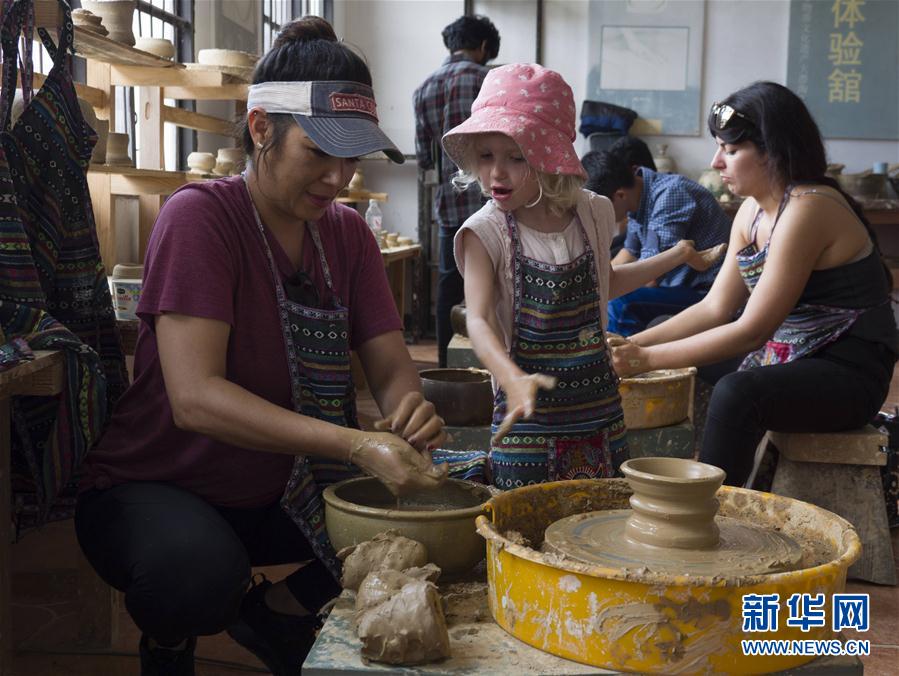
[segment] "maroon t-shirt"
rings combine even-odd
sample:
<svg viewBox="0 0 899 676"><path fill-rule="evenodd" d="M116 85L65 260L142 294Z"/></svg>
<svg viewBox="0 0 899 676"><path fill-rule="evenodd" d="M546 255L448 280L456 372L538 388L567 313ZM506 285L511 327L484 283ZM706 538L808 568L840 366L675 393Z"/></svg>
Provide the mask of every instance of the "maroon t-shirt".
<svg viewBox="0 0 899 676"><path fill-rule="evenodd" d="M102 488L129 481L162 481L178 485L217 505L248 508L272 503L283 493L293 462L293 456L241 448L176 428L164 384L154 328L155 316L166 312L225 321L231 326L226 365L227 379L279 406L292 409L286 350L278 314L273 280L248 193L241 177L187 185L167 199L152 231L146 257L142 294L137 311L141 321L135 353L134 382L121 399L104 435L87 457L81 489ZM380 252L364 220L353 210L335 203L317 224L336 293L349 312L351 348L355 348L384 333L402 328L388 285ZM309 233L304 240L302 268L315 280L321 299L328 296L315 246ZM282 281L295 271L276 239L265 231Z"/></svg>

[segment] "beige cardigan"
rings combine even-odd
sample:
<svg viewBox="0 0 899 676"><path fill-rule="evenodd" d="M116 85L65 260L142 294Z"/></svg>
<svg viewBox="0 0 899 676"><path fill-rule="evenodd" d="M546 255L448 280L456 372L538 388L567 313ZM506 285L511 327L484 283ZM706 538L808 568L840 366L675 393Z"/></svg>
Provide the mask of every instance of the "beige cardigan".
<svg viewBox="0 0 899 676"><path fill-rule="evenodd" d="M464 278L464 255L463 232L469 231L478 236L490 256L495 272L494 281L496 308L496 323L494 327L502 336L508 350L511 346L511 336L514 318L514 290L511 265L511 241L508 235L505 214L491 200L465 222L456 235L454 241L454 254L458 269ZM602 326L606 328L610 262L610 244L616 230L614 211L610 200L587 190L582 190L576 206L576 213L583 226L594 255L598 278ZM577 231L577 238L581 238Z"/></svg>

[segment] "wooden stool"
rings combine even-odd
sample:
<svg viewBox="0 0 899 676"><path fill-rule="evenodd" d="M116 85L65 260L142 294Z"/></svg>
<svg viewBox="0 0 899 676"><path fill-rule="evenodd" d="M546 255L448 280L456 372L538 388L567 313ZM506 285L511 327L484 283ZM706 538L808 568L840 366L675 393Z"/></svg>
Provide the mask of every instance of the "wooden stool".
<svg viewBox="0 0 899 676"><path fill-rule="evenodd" d="M861 558L848 570L848 577L889 585L896 585L896 570L893 558L880 469L886 462L886 453L881 449L888 444L888 436L869 425L862 429L844 432L796 434L769 432L767 436L780 453L772 487L773 493L805 501L833 512L849 521L856 529L863 545Z"/></svg>

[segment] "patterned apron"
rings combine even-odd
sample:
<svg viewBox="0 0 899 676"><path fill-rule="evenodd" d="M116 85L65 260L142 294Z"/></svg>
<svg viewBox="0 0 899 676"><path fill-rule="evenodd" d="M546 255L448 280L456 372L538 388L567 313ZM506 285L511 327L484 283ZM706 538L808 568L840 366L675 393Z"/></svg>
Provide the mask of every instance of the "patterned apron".
<svg viewBox="0 0 899 676"><path fill-rule="evenodd" d="M526 373L541 373L557 378L558 384L553 391L538 390L535 412L530 419L517 421L508 434L491 447L491 464L494 486L506 489L552 480L583 478L610 477L627 457L626 431L618 388L618 379L612 368L602 326L594 255L583 226L579 221L586 251L575 260L563 265L552 265L523 256L517 223L511 213L506 213L513 254L514 318L510 357ZM495 396L492 432L496 432L506 413L506 394L500 389Z"/></svg>
<svg viewBox="0 0 899 676"><path fill-rule="evenodd" d="M755 367L787 363L812 354L844 335L868 308L844 308L799 302L793 309L771 338L764 346L748 354L738 369L743 370ZM751 243L735 254L739 271L750 293L754 290L763 272L771 240L778 221L788 201L791 188L788 188L782 200L766 244L760 251L754 242L762 210L757 213L750 230Z"/></svg>
<svg viewBox="0 0 899 676"><path fill-rule="evenodd" d="M355 389L351 372L348 311L335 293L316 222L307 222L307 229L318 254L329 296L322 304L330 307L320 308L309 307L290 300L285 293L260 217L254 206L254 214L272 275L286 349L294 410L298 413L340 426L358 428L355 403ZM298 455L281 501L282 506L310 543L315 553L335 577L339 578L341 567L325 530L324 507L321 492L324 486L360 474L354 465L307 456Z"/></svg>
<svg viewBox="0 0 899 676"><path fill-rule="evenodd" d="M4 2L0 35L3 59L0 93L0 332L6 339L25 338L32 349L53 349L65 352L65 387L58 397L17 397L12 400L12 458L13 512L17 534L48 520L70 518L74 512L78 470L128 380L121 348L104 268L100 260L86 173L96 135L83 119L68 65L73 43L73 27L68 4L60 2L64 19L59 31L59 47L42 27L38 32L54 63L38 93L30 97L33 6L31 0ZM10 122L20 60L26 106L14 126ZM20 56L19 45L23 31L25 48Z"/></svg>

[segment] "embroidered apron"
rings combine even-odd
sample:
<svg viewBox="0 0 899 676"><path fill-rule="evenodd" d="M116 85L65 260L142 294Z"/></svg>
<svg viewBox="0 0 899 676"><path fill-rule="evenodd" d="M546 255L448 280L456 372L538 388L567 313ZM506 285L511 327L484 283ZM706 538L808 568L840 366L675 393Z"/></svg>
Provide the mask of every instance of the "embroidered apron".
<svg viewBox="0 0 899 676"><path fill-rule="evenodd" d="M348 311L335 293L316 222L307 222L307 229L318 255L329 296L322 304L330 307L314 308L290 300L285 292L260 218L254 204L253 209L272 275L288 360L293 407L297 413L345 427L358 428L355 401L355 389L351 372ZM349 464L298 455L281 501L282 506L310 543L315 553L335 577L339 578L341 567L325 530L324 505L321 493L324 486L359 474L359 470Z"/></svg>
<svg viewBox="0 0 899 676"><path fill-rule="evenodd" d="M22 63L22 83L30 85L32 68L30 55L32 2L25 0L4 4L2 29L3 71L0 93L0 331L7 339L26 338L31 348L63 350L65 356L63 393L56 397L15 397L11 403L13 512L17 534L46 521L73 516L76 488L72 481L88 450L100 434L109 409L124 388L127 377L106 278L100 259L86 179L89 157L97 137L83 120L68 67L68 55L72 50L73 28L68 5L60 1L64 16L57 48L44 28L38 32L54 63L40 91L29 100L30 87L23 87L26 105L16 124L11 126L11 110L16 86L20 34L27 35Z"/></svg>
<svg viewBox="0 0 899 676"><path fill-rule="evenodd" d="M511 240L514 292L514 318L510 357L525 373L541 373L557 378L557 387L551 391L539 390L534 414L531 419L518 421L506 435L491 447L491 464L494 486L507 489L551 480L610 477L627 457L626 431L618 388L618 379L612 368L602 326L594 255L583 226L579 221L586 251L575 260L563 265L548 264L524 257L516 220L507 212L508 233ZM506 394L500 389L495 396L492 432L496 432L506 413Z"/></svg>
<svg viewBox="0 0 899 676"><path fill-rule="evenodd" d="M799 302L764 346L746 356L738 370L745 370L753 367L787 363L812 354L844 335L868 308L844 308ZM762 249L758 250L754 242L761 215L761 209L757 214L750 230L751 243L735 254L740 273L750 293L754 290L763 272L770 244L778 221L788 201L791 188L788 188L780 205L767 241Z"/></svg>

